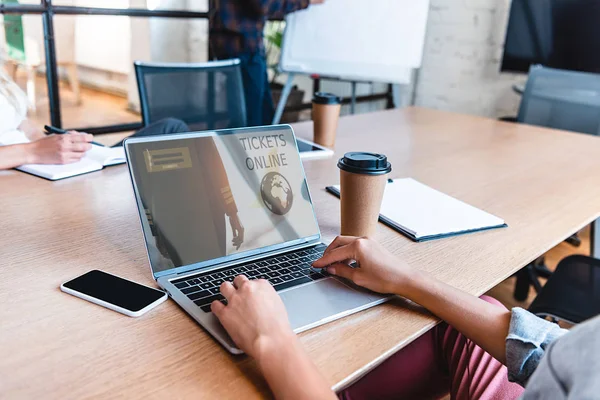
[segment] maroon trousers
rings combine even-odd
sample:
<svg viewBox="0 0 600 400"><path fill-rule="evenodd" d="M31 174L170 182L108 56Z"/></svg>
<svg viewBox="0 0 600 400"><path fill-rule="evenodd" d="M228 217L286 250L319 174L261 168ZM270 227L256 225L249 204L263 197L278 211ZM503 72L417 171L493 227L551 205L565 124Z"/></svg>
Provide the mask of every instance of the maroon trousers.
<svg viewBox="0 0 600 400"><path fill-rule="evenodd" d="M517 399L522 393L524 389L517 384L508 382L506 367L452 327L445 323L441 323L387 360L374 370L339 395L342 400L376 399L438 399L450 393L452 399ZM483 296L484 301L503 307L503 305L493 298Z"/></svg>

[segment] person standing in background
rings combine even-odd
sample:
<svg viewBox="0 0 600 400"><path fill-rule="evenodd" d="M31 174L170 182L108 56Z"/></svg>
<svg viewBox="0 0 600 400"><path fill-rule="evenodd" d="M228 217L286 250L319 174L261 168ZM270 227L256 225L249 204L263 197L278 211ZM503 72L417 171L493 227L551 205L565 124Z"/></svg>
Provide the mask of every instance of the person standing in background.
<svg viewBox="0 0 600 400"><path fill-rule="evenodd" d="M220 59L239 58L241 62L242 77L244 89L248 126L270 125L274 115L274 107L267 72L267 64L263 36L264 25L268 19L282 19L288 14L306 8L311 4L321 4L326 0L209 0L212 13L210 20L210 47L213 57Z"/></svg>

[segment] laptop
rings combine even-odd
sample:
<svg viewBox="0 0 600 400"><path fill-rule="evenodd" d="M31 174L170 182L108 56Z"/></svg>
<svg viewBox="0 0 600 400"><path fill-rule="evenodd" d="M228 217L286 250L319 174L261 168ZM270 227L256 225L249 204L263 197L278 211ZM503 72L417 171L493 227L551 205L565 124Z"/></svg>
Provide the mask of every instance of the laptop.
<svg viewBox="0 0 600 400"><path fill-rule="evenodd" d="M220 284L242 273L251 279L264 279L271 283L285 304L293 331L298 333L379 304L390 298L354 286L347 282L312 268L311 263L321 257L326 246L322 241L293 129L288 125L273 126L130 138L124 144L152 274L157 283L168 292L171 298L231 353L241 353L212 312L210 306L215 299L226 303L219 290Z"/></svg>

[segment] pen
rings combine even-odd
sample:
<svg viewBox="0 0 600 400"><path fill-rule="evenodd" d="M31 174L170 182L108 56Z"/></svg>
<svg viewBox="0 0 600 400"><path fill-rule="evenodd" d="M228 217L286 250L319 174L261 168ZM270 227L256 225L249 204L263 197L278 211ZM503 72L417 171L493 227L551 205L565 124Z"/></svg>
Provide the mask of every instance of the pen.
<svg viewBox="0 0 600 400"><path fill-rule="evenodd" d="M52 126L46 125L44 125L45 133L48 134L66 134L67 132L66 130ZM91 143L94 145L105 147L104 145L97 142L92 141Z"/></svg>

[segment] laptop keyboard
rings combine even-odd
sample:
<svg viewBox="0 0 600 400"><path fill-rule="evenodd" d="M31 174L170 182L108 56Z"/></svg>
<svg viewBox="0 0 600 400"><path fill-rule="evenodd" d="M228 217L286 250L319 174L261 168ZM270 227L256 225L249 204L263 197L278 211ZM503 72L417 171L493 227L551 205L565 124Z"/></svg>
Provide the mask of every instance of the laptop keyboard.
<svg viewBox="0 0 600 400"><path fill-rule="evenodd" d="M311 264L320 258L327 246L322 244L310 248L299 250L267 258L214 271L202 273L171 281L177 288L205 312L210 312L210 306L213 301L218 300L226 304L226 300L220 293L220 285L225 281L232 282L236 276L243 274L250 279L266 279L278 291L325 278L324 273L312 268Z"/></svg>

